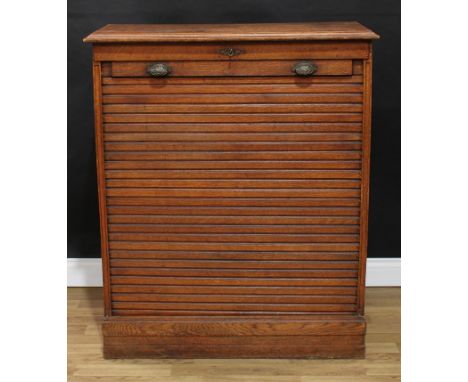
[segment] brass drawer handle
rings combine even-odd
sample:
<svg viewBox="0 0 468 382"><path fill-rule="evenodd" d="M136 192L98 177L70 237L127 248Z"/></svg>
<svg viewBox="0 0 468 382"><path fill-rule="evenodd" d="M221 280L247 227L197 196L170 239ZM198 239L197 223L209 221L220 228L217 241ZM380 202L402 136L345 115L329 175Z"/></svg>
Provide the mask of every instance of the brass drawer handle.
<svg viewBox="0 0 468 382"><path fill-rule="evenodd" d="M302 61L304 62L299 62L294 65L292 69L293 72L299 76L308 76L312 75L316 72L318 68L317 65L312 62L308 61Z"/></svg>
<svg viewBox="0 0 468 382"><path fill-rule="evenodd" d="M166 64L162 63L153 63L155 64L150 64L147 69L147 71L151 76L156 77L163 77L171 73L171 67Z"/></svg>

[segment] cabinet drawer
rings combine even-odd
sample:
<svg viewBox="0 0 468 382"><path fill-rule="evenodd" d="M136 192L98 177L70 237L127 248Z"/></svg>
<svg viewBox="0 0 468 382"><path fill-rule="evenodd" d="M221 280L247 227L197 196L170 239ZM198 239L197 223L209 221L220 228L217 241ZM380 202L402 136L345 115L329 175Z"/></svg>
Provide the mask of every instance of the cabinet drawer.
<svg viewBox="0 0 468 382"><path fill-rule="evenodd" d="M293 69L299 60L268 60L242 61L226 60L224 61L185 61L161 62L171 70L167 77L230 76L297 76ZM353 64L352 60L308 60L317 66L314 76L345 76L353 74ZM113 62L111 65L111 75L114 77L152 77L148 71L149 66L156 62Z"/></svg>
<svg viewBox="0 0 468 382"><path fill-rule="evenodd" d="M270 42L266 43L254 42L210 43L197 44L189 43L167 44L160 43L146 44L142 43L122 44L101 44L94 46L93 56L96 61L183 61L188 59L193 60L258 60L293 59L299 60L310 59L367 59L369 50L368 43L356 41L325 41L292 42Z"/></svg>

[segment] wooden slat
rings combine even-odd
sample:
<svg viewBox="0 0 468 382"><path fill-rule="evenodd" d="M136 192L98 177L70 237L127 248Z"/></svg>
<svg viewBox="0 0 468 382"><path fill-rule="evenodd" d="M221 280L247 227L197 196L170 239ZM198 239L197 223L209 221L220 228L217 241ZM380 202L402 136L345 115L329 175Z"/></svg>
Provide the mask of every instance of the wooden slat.
<svg viewBox="0 0 468 382"><path fill-rule="evenodd" d="M227 242L228 243L359 243L359 235L353 234L236 234L232 233L226 234L202 234L180 233L147 233L134 232L130 233L109 233L110 240L119 241L146 242L177 242L181 241L186 242L221 243Z"/></svg>
<svg viewBox="0 0 468 382"><path fill-rule="evenodd" d="M224 233L239 234L246 233L305 234L313 232L317 234L331 233L340 234L355 234L359 233L359 227L351 225L338 225L334 226L330 225L242 225L225 225L187 224L179 225L181 224L110 224L108 228L108 232L116 232L165 233Z"/></svg>
<svg viewBox="0 0 468 382"><path fill-rule="evenodd" d="M172 317L179 316L208 316L212 317L221 316L239 316L258 317L265 315L292 315L299 316L309 315L312 311L301 311L297 312L285 311L249 311L235 310L231 311L227 310L208 310L204 309L196 310L179 310L120 309L113 309L112 314L116 316L168 316ZM181 356L181 354L186 354L185 358L196 358L204 354L213 354L206 351L208 348L206 345L200 346L195 345L187 351L186 346L174 345L166 345L156 353L163 353L165 358L176 358ZM223 351L227 358L241 358L241 354L245 354L246 350L253 354L267 354L271 357L272 354L279 354L279 350L275 353L273 350L267 349L262 345L241 346L231 346ZM344 310L329 310L323 311L323 305L313 312L318 313L346 313L356 311L356 305L352 305ZM125 346L116 346L117 352L112 345L106 349L114 354L113 358L123 358L118 354L126 354L128 351ZM144 358L144 354L151 352L155 353L155 347L151 344L146 349L144 345L139 345L134 354L141 354L140 358ZM303 346L298 354L309 354L310 344ZM290 352L288 344L281 348L281 355L285 352ZM350 352L348 358L352 357L353 352ZM334 352L330 351L329 359ZM218 357L221 353L217 352ZM205 355L206 359L210 357ZM295 350L298 347L294 346ZM355 349L351 347L348 349Z"/></svg>
<svg viewBox="0 0 468 382"><path fill-rule="evenodd" d="M284 206L276 207L220 207L198 206L126 206L108 206L108 215L122 215L126 214L135 215L155 215L204 216L359 216L359 208L355 207L282 207Z"/></svg>
<svg viewBox="0 0 468 382"><path fill-rule="evenodd" d="M295 216L186 216L164 215L130 215L110 215L108 218L109 223L164 224L216 224L263 225L267 224L280 225L315 224L335 225L346 224L358 224L358 218L351 216Z"/></svg>
<svg viewBox="0 0 468 382"><path fill-rule="evenodd" d="M356 308L354 304L272 304L250 303L243 303L239 304L231 303L195 303L143 302L113 302L112 306L114 310L125 309L132 310L136 310L140 309L145 312L142 316L147 314L146 312L153 311L175 310L188 311L193 310L206 312L213 311L218 311L255 312L259 311L270 312L328 312L332 311L339 312L346 312L351 311Z"/></svg>
<svg viewBox="0 0 468 382"><path fill-rule="evenodd" d="M221 261L217 260L174 260L128 259L111 259L111 267L124 268L149 268L190 268L213 269L276 269L280 270L293 269L298 269L302 270L309 269L313 270L316 269L349 269L356 270L358 265L357 261L309 261L305 260L301 261L266 261L246 260L242 261L233 260L229 261L225 260Z"/></svg>
<svg viewBox="0 0 468 382"><path fill-rule="evenodd" d="M206 122L210 123L225 122L240 122L244 123L249 122L320 122L362 122L362 113L302 113L298 114L278 113L273 113L263 114L257 113L251 114L245 113L229 114L225 113L209 114L147 114L103 114L103 121L106 123L146 123L159 122L182 123L202 123Z"/></svg>
<svg viewBox="0 0 468 382"><path fill-rule="evenodd" d="M318 304L304 304L284 303L280 304L264 303L251 303L245 302L241 303L217 302L212 303L194 302L185 302L181 303L175 302L121 302L117 301L112 303L112 308L117 309L172 310L194 310L213 311L254 311L277 312L343 312L347 312L356 306L353 304Z"/></svg>
<svg viewBox="0 0 468 382"><path fill-rule="evenodd" d="M302 85L319 84L339 84L354 83L359 84L363 83L363 77L361 74L349 76L329 76L289 77L270 77L266 76L260 77L203 77L172 77L156 78L120 77L111 78L111 65L106 66L107 63L103 63L103 69L105 65L109 71L103 73L102 84L105 85L151 85L155 86L168 85L206 85L213 84L218 85L223 84L228 85L251 84L298 84ZM359 65L358 61L353 61L353 71Z"/></svg>
<svg viewBox="0 0 468 382"><path fill-rule="evenodd" d="M122 133L120 132L135 133L139 132L146 133L204 133L259 133L285 133L289 134L296 133L324 133L355 132L360 133L362 128L361 123L347 122L341 123L331 122L307 123L309 122L287 123L231 123L194 123L190 124L164 123L135 123L129 124L109 123L104 125L104 129L106 133Z"/></svg>
<svg viewBox="0 0 468 382"><path fill-rule="evenodd" d="M266 103L252 104L247 104L237 103L235 104L210 104L206 105L192 104L166 104L162 105L152 104L107 104L103 106L103 113L178 113L182 114L189 113L277 113L310 113L317 112L322 113L339 112L362 112L362 104L356 103L306 103L284 104L270 104Z"/></svg>
<svg viewBox="0 0 468 382"><path fill-rule="evenodd" d="M278 206L285 207L342 207L357 207L361 204L359 198L285 198L281 199L265 198L252 198L248 199L238 198L183 198L148 198L142 197L138 198L128 197L107 197L107 206L187 206L196 206L213 207L217 206L228 207L274 207Z"/></svg>
<svg viewBox="0 0 468 382"><path fill-rule="evenodd" d="M357 251L360 245L353 243L224 243L214 243L182 242L147 242L113 241L109 243L109 249L142 250L208 250L231 251L288 251L293 252L324 251ZM325 275L321 277L333 277Z"/></svg>
<svg viewBox="0 0 468 382"><path fill-rule="evenodd" d="M232 251L179 251L175 250L167 251L159 251L153 250L149 251L141 250L112 250L110 253L111 259L164 259L173 260L177 259L214 260L250 260L263 261L272 260L277 261L282 260L293 261L291 260L303 261L307 260L314 261L355 261L359 257L357 252L289 252L254 252Z"/></svg>
<svg viewBox="0 0 468 382"><path fill-rule="evenodd" d="M107 179L360 179L360 171L356 170L258 170L206 170L202 171L186 170L183 171L173 170L107 170L106 175Z"/></svg>
<svg viewBox="0 0 468 382"><path fill-rule="evenodd" d="M192 133L183 133L179 132L165 133L150 133L134 132L132 133L109 133L105 134L104 138L106 142L213 142L240 142L244 141L251 142L303 142L326 141L338 142L361 141L361 133Z"/></svg>
<svg viewBox="0 0 468 382"><path fill-rule="evenodd" d="M147 169L160 170L181 169L186 170L201 169L205 170L216 169L235 169L233 170L245 169L249 170L256 169L285 169L293 170L304 169L360 169L361 165L360 160L346 160L342 161L336 160L325 160L303 161L298 160L294 161L288 160L277 161L273 160L265 160L257 161L253 160L235 161L224 160L208 161L168 161L160 160L154 161L150 160L144 161L127 160L125 161L105 161L105 168L108 170L149 170Z"/></svg>
<svg viewBox="0 0 468 382"><path fill-rule="evenodd" d="M106 152L119 151L224 151L228 152L239 151L299 151L348 150L361 150L361 142L106 142L105 147Z"/></svg>
<svg viewBox="0 0 468 382"><path fill-rule="evenodd" d="M151 276L190 277L267 277L314 278L328 278L332 277L339 278L348 278L357 277L357 270L313 269L232 269L209 269L187 268L148 268L150 267L139 268L133 267L119 268L111 266L110 270L112 275L125 275L129 276L134 275Z"/></svg>
<svg viewBox="0 0 468 382"><path fill-rule="evenodd" d="M317 295L305 296L302 295L298 296L256 295L226 295L213 293L208 295L192 294L128 294L112 293L112 300L116 302L169 302L205 303L238 303L283 304L339 304L343 303L348 304L352 304L356 303L356 296L332 296L328 295L324 296Z"/></svg>
<svg viewBox="0 0 468 382"><path fill-rule="evenodd" d="M330 286L337 287L345 286L356 287L357 283L357 278L264 278L244 278L210 277L174 277L142 276L111 276L111 285L169 285L174 286L178 285L193 286L261 286L275 287L282 286L293 287L297 286L304 287Z"/></svg>
<svg viewBox="0 0 468 382"><path fill-rule="evenodd" d="M233 84L227 87L223 84L209 85L172 85L166 86L163 80L160 86L150 85L103 85L102 91L104 95L111 94L258 94L265 93L269 94L284 93L333 93L337 94L348 93L363 93L363 84L344 83L326 84L328 83L316 84L291 83L285 84L276 84L273 86L270 84Z"/></svg>
<svg viewBox="0 0 468 382"><path fill-rule="evenodd" d="M238 216L192 216L160 215L130 215L111 215L108 217L109 223L155 224L218 224L259 225L265 224L280 225L320 224L327 225L357 224L357 218L350 216L306 216Z"/></svg>
<svg viewBox="0 0 468 382"><path fill-rule="evenodd" d="M341 94L316 94L312 93L308 94L292 93L294 94L239 94L235 95L229 94L219 94L215 95L199 94L174 94L170 95L164 94L149 94L139 95L135 94L127 95L108 95L103 98L103 104L106 106L126 105L139 104L140 109L142 105L156 105L163 107L174 105L196 105L213 106L221 104L225 104L230 105L234 104L255 105L263 104L276 105L282 105L283 109L287 105L294 106L291 104L332 104L336 103L361 105L362 101L362 97L359 93Z"/></svg>
<svg viewBox="0 0 468 382"><path fill-rule="evenodd" d="M208 295L213 294L219 294L235 296L236 295L261 295L265 296L272 295L308 295L312 296L316 295L349 296L355 296L356 290L351 287L316 287L312 288L308 287L241 287L203 286L191 286L187 287L181 286L165 286L137 285L113 285L111 289L113 293L142 294L186 294L189 290L192 295L204 294Z"/></svg>
<svg viewBox="0 0 468 382"><path fill-rule="evenodd" d="M183 160L215 160L286 160L354 160L361 159L361 151L346 151L341 151L265 151L261 152L241 151L227 151L211 152L207 151L193 152L148 152L105 152L105 160L138 160L142 161L153 160L176 161Z"/></svg>
<svg viewBox="0 0 468 382"><path fill-rule="evenodd" d="M217 198L222 197L230 198L231 197L238 198L261 197L292 198L297 197L301 198L306 197L340 198L345 197L354 197L359 196L360 191L355 189L168 189L164 188L160 189L138 188L109 188L107 191L107 196L152 197L200 197L209 198L213 197Z"/></svg>
<svg viewBox="0 0 468 382"><path fill-rule="evenodd" d="M151 179L109 179L105 182L108 188L118 187L133 188L207 188L211 189L224 188L261 188L270 189L303 188L307 189L314 188L359 188L360 184L359 180L298 180L292 180L288 179L282 180L259 180L255 179L227 180L201 180L197 179L183 180L163 179L165 180Z"/></svg>
<svg viewBox="0 0 468 382"><path fill-rule="evenodd" d="M271 60L243 61L232 59L227 60L209 61L172 61L168 63L171 70L169 74L170 77L186 77L199 76L203 77L222 76L286 76L295 77L296 75L292 69L297 62L294 60ZM352 60L340 59L342 60L315 60L313 61L317 68L314 75L323 76L332 76L353 75ZM148 66L153 62L145 62L134 61L130 62L112 62L112 77L152 77L148 70Z"/></svg>

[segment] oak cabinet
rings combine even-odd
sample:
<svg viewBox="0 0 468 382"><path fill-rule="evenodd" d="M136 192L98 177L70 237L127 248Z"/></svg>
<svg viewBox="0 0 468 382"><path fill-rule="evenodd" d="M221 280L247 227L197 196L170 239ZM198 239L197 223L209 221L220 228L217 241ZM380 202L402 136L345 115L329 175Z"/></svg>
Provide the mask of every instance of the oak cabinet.
<svg viewBox="0 0 468 382"><path fill-rule="evenodd" d="M84 39L93 45L94 100L104 288L105 314L103 323L104 353L107 358L161 357L188 358L211 357L272 357L295 358L320 357L361 357L364 353L365 320L363 315L368 213L372 54L371 41L379 36L355 22L328 23L208 25L108 25Z"/></svg>

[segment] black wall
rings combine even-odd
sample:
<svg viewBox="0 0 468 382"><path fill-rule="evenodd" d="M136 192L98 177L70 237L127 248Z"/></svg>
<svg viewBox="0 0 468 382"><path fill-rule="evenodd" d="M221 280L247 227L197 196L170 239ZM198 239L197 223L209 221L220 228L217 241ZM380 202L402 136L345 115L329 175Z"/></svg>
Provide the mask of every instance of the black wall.
<svg viewBox="0 0 468 382"><path fill-rule="evenodd" d="M291 22L357 20L377 33L382 37L374 44L374 82L371 184L369 235L369 257L400 257L400 251L400 2L396 0L324 0L320 1L302 0L261 0L257 1L227 0L176 0L172 1L152 0L70 0L68 6L68 257L99 257L99 231L94 144L91 57L91 45L81 43L83 37L108 23L226 23L259 22Z"/></svg>

